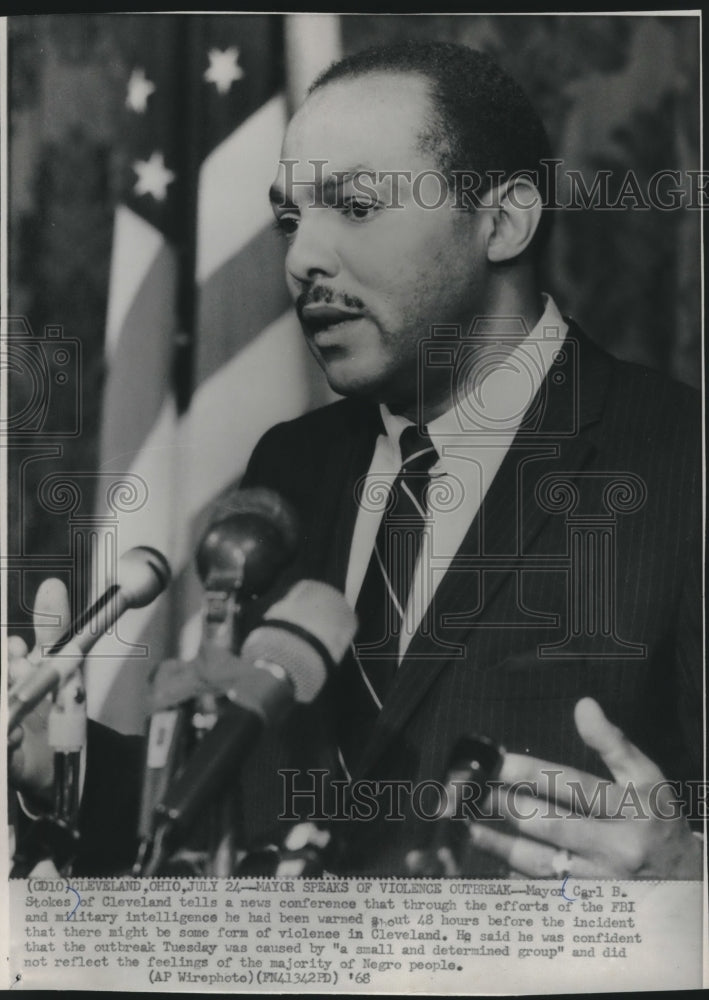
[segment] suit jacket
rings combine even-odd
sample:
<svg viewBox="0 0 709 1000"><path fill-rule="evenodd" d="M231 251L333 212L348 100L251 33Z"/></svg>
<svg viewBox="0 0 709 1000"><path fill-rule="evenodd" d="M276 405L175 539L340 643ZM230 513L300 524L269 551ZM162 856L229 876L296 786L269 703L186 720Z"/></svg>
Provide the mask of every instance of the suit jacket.
<svg viewBox="0 0 709 1000"><path fill-rule="evenodd" d="M405 655L353 779L417 783L442 779L451 745L461 734L485 734L511 750L608 776L574 729L573 706L582 695L594 696L611 719L674 780L701 776L701 417L698 394L650 370L616 360L593 344L572 322L566 339ZM295 559L274 590L248 610L251 621L296 579L315 577L343 590L356 514L355 487L369 466L380 424L377 408L361 401L344 400L268 430L253 453L242 485L271 487L292 503L301 518L302 543ZM381 801L376 819L341 822L329 779L342 777L337 764L332 693L336 675L312 706L297 708L280 732L267 735L240 773L244 840L281 836L292 815L334 815L348 847L347 871L402 875L405 852L427 840L428 824L414 817L406 789L391 819ZM497 865L482 857L472 860L471 874L501 874Z"/></svg>

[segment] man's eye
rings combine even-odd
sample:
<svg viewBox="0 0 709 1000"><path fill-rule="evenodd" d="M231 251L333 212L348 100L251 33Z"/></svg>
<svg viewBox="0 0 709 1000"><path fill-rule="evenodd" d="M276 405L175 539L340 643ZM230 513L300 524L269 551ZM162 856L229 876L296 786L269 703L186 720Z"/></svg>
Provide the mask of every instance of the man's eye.
<svg viewBox="0 0 709 1000"><path fill-rule="evenodd" d="M297 217L289 215L284 215L276 218L274 222L274 227L278 233L287 237L293 236L296 232L298 227L299 221Z"/></svg>
<svg viewBox="0 0 709 1000"><path fill-rule="evenodd" d="M373 216L379 207L378 203L373 198L350 198L343 201L341 207L344 215L356 221L363 221Z"/></svg>

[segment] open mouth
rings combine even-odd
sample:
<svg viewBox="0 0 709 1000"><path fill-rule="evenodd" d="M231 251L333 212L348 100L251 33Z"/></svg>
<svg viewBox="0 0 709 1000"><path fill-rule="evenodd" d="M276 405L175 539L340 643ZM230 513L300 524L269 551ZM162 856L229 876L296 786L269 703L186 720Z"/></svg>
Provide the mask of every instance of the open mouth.
<svg viewBox="0 0 709 1000"><path fill-rule="evenodd" d="M300 319L311 332L317 332L344 322L349 322L361 318L361 313L324 304L313 303L305 306L299 311Z"/></svg>

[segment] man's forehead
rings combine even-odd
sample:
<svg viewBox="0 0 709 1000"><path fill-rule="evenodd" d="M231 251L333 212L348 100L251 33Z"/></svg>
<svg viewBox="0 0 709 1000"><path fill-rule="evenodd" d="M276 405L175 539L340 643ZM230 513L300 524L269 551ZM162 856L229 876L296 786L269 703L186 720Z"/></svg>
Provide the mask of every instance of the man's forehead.
<svg viewBox="0 0 709 1000"><path fill-rule="evenodd" d="M329 170L351 170L355 165L373 169L412 169L420 164L419 138L431 112L430 85L420 74L378 72L351 79L336 80L311 94L292 119L286 131L282 149L282 158L304 164L307 172L309 159L327 160Z"/></svg>

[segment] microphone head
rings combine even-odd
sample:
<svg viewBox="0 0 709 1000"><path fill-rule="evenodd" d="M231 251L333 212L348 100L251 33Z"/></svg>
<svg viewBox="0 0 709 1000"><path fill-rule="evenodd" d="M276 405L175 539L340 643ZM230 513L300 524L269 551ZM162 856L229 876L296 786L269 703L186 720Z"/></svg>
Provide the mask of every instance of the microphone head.
<svg viewBox="0 0 709 1000"><path fill-rule="evenodd" d="M236 515L253 514L259 515L268 520L278 529L291 556L295 554L299 538L299 519L293 507L277 492L265 487L248 488L232 490L217 502L211 520L212 524Z"/></svg>
<svg viewBox="0 0 709 1000"><path fill-rule="evenodd" d="M171 578L171 567L164 555L154 548L147 546L137 546L129 550L120 557L117 568L117 581L128 607L136 608L148 605L166 588Z"/></svg>
<svg viewBox="0 0 709 1000"><path fill-rule="evenodd" d="M197 569L203 584L209 589L231 590L237 587L247 596L256 596L266 591L294 555L298 541L298 519L289 504L273 491L265 488L236 490L217 506L216 517L203 537L197 552Z"/></svg>
<svg viewBox="0 0 709 1000"><path fill-rule="evenodd" d="M475 734L460 737L453 746L450 752L447 764L446 780L453 780L449 777L454 774L457 778L465 774L464 780L483 784L487 781L497 780L501 770L505 752L504 748L488 737L483 735Z"/></svg>
<svg viewBox="0 0 709 1000"><path fill-rule="evenodd" d="M326 681L328 670L340 662L353 639L357 628L356 615L338 590L319 581L303 580L295 584L282 600L278 601L266 612L262 624L249 634L242 648L241 657L252 664L261 659L279 665L286 671L293 687L295 700L301 703L312 702Z"/></svg>

